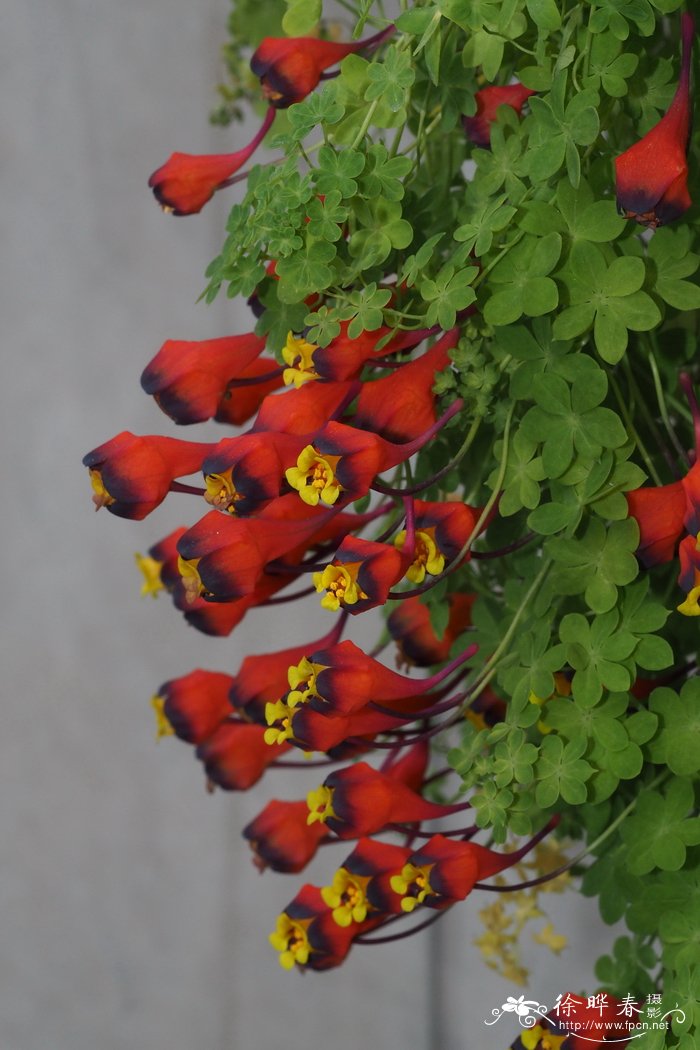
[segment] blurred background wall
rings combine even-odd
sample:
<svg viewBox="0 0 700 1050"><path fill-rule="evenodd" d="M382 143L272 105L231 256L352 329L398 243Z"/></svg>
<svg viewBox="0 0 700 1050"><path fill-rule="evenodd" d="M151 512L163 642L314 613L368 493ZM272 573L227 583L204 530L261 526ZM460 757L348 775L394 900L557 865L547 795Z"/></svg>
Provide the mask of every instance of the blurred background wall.
<svg viewBox="0 0 700 1050"><path fill-rule="evenodd" d="M196 305L206 264L217 252L230 197L222 193L200 216L178 220L162 215L146 186L147 176L174 151L224 152L248 142L247 129L214 130L208 126L225 26L227 0L31 0L11 0L3 15L0 108L2 116L2 314L3 626L2 633L3 731L0 740L0 1050L265 1050L283 1044L287 1050L347 1050L363 1045L419 1050L502 1048L516 1035L505 1021L487 1030L482 1022L505 996L526 991L488 973L471 943L483 899L469 901L429 934L391 947L356 950L341 970L320 976L283 973L266 941L276 916L297 890L298 878L256 873L239 830L273 796L301 797L318 779L270 779L251 796L206 795L201 770L187 747L169 739L156 747L149 698L162 681L198 666L234 672L245 654L279 648L318 635L329 622L312 601L302 611L251 614L229 641L205 638L186 627L166 599L141 599L133 554L202 511L191 497L176 497L141 525L93 512L82 454L120 431L174 433L138 385L140 371L166 338L200 338L248 330L252 324L244 304ZM591 961L605 944L593 902L556 900L556 925L571 941L559 959L531 945L528 996L551 1004L557 992L589 984ZM316 882L328 881L335 859L316 868ZM371 638L371 625L353 625L355 641Z"/></svg>

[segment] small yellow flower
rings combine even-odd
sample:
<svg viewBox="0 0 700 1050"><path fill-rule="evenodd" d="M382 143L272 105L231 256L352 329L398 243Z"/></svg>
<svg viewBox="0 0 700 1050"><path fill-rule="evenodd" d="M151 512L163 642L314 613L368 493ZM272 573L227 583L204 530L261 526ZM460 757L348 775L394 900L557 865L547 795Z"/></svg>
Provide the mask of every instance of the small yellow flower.
<svg viewBox="0 0 700 1050"><path fill-rule="evenodd" d="M140 592L142 596L152 595L155 598L161 590L165 589L161 577L161 571L163 564L152 557L146 556L136 553L135 558L136 563L143 575L144 579Z"/></svg>
<svg viewBox="0 0 700 1050"><path fill-rule="evenodd" d="M322 887L321 892L323 900L332 911L332 917L337 924L342 927L349 927L353 921L359 923L364 921L367 915L368 905L365 895L365 890L370 878L369 876L358 876L350 874L345 868L341 868L335 873L331 887Z"/></svg>
<svg viewBox="0 0 700 1050"><path fill-rule="evenodd" d="M430 885L429 876L432 865L428 865L419 867L412 864L408 864L403 867L401 874L392 876L390 880L391 889L401 897L401 907L404 912L411 912L424 901L426 897L434 892Z"/></svg>
<svg viewBox="0 0 700 1050"><path fill-rule="evenodd" d="M297 388L309 381L320 378L313 365L313 355L318 346L307 341L301 337L297 337L290 331L287 336L286 344L282 350L282 358L288 366L283 373L283 380L286 385L292 384Z"/></svg>
<svg viewBox="0 0 700 1050"><path fill-rule="evenodd" d="M700 616L700 586L696 586L691 589L686 598L681 604L677 606L677 611L686 616L693 617Z"/></svg>
<svg viewBox="0 0 700 1050"><path fill-rule="evenodd" d="M298 491L301 499L309 506L317 506L320 501L331 507L338 499L343 488L335 477L335 472L340 456L323 456L311 445L307 445L299 455L296 467L288 468L285 472L285 477L290 486Z"/></svg>
<svg viewBox="0 0 700 1050"><path fill-rule="evenodd" d="M109 506L115 502L115 498L110 495L103 483L101 472L96 469L89 469L89 475L93 491L92 500L97 511L104 506Z"/></svg>
<svg viewBox="0 0 700 1050"><path fill-rule="evenodd" d="M329 818L337 816L332 807L332 802L334 789L321 785L319 788L311 790L307 796L307 805L309 809L309 814L307 817L307 825L311 825L316 822L320 822L325 823Z"/></svg>
<svg viewBox="0 0 700 1050"><path fill-rule="evenodd" d="M554 929L553 924L549 921L541 931L532 935L534 941L547 947L557 955L568 945L568 940L566 936L556 933Z"/></svg>
<svg viewBox="0 0 700 1050"><path fill-rule="evenodd" d="M365 599L369 596L360 588L357 582L357 576L361 563L357 562L340 565L329 565L321 572L313 572L313 582L317 592L328 591L321 602L321 606L332 611L337 611L341 605L355 605L360 599Z"/></svg>
<svg viewBox="0 0 700 1050"><path fill-rule="evenodd" d="M426 530L418 530L415 535L415 544L414 559L406 573L406 578L416 584L422 583L427 573L431 575L438 575L444 570L445 558L436 545L434 534L436 530L432 527ZM394 544L400 551L404 547L407 533L404 529L395 537Z"/></svg>
<svg viewBox="0 0 700 1050"><path fill-rule="evenodd" d="M158 740L165 736L174 735L174 729L168 718L164 710L165 698L157 695L151 698L151 705L154 711L156 722L156 739Z"/></svg>
<svg viewBox="0 0 700 1050"><path fill-rule="evenodd" d="M305 927L309 924L310 920L296 921L291 920L285 912L278 917L275 932L269 935L269 941L273 948L281 953L279 960L281 967L287 970L291 970L295 964L304 965L309 961L310 947Z"/></svg>
<svg viewBox="0 0 700 1050"><path fill-rule="evenodd" d="M178 570L182 578L186 601L189 604L193 604L201 594L203 594L205 589L202 583L201 578L197 569L200 560L199 558L187 560L178 555Z"/></svg>
<svg viewBox="0 0 700 1050"><path fill-rule="evenodd" d="M206 489L204 496L205 501L215 508L225 511L232 515L236 513L235 505L242 497L236 490L232 477L232 467L219 474L215 473L206 475L205 479Z"/></svg>

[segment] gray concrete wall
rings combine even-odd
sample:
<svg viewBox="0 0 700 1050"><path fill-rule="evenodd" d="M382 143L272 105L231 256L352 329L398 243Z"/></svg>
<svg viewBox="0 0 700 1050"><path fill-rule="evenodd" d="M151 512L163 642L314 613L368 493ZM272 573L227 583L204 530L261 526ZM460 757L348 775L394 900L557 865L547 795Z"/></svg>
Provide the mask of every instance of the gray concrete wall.
<svg viewBox="0 0 700 1050"><path fill-rule="evenodd" d="M133 553L200 512L189 497L177 497L141 525L91 513L88 482L79 460L84 452L119 431L174 432L137 385L141 369L166 337L200 338L248 329L249 317L241 304L195 305L206 264L218 249L227 202L221 197L198 218L175 220L162 216L145 185L148 174L175 149L197 152L237 148L247 140L244 132L208 128L227 0L119 0L11 0L2 17L0 101L2 136L2 324L5 362L2 389L3 552L2 663L4 693L0 775L0 1050L265 1050L282 1044L289 1050L349 1050L363 1044L414 1050L500 1047L512 1039L511 1031L484 1029L482 1019L515 987L492 979L469 944L475 925L471 901L437 934L390 948L356 951L341 971L317 977L282 973L266 940L276 915L296 891L296 878L256 874L239 830L273 793L304 794L297 784L276 780L249 797L206 796L200 769L186 747L170 740L155 746L149 698L160 682L198 666L234 671L246 652L277 648L315 634L321 618L310 606L303 617L252 615L228 641L206 639L185 626L166 601L140 600ZM540 953L529 992L540 999L583 983L600 941L594 904L586 903L562 922L575 945L557 963Z"/></svg>

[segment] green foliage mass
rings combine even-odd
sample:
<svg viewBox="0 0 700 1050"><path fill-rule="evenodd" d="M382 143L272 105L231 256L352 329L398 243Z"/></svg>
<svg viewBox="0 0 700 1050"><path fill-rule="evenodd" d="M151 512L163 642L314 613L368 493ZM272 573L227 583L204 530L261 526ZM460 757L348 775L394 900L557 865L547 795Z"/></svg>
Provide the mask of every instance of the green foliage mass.
<svg viewBox="0 0 700 1050"><path fill-rule="evenodd" d="M347 322L351 339L365 332L461 329L448 369L437 377L435 389L445 405L461 397L462 412L414 464L413 481L428 478L458 452L460 457L425 498L457 494L471 504L499 510L473 547L477 556L423 595L437 632L445 631L449 591L476 593L468 641L478 643L481 662L469 681L472 703L506 703L502 721L460 725L448 757L474 807L477 823L501 843L509 833L529 834L558 812L563 832L590 850L578 868L584 893L597 896L606 922L626 921L629 930L597 964L598 984L616 995L661 992L687 1012L660 1041L649 1033L635 1046L700 1046L700 819L697 815L700 762L700 682L697 677L698 621L678 614L677 561L645 569L636 556L641 536L624 494L645 485L669 485L688 471L685 450L693 441L690 415L678 391L678 371L693 370L698 325L700 245L696 205L676 225L648 232L617 213L613 160L659 120L672 98L678 76L678 0L565 0L419 0L402 4L393 40L371 56L351 55L340 64L340 73L288 112L275 134L282 162L253 166L244 196L231 210L221 251L209 268L206 297L257 293L265 311L257 326L277 355L290 329L325 347ZM254 47L261 34L282 33L331 32L321 4L237 2L231 22L239 47ZM478 89L516 79L534 92L521 113L502 105L490 127L490 146L476 145L465 132L461 117L475 115ZM348 4L346 34L358 36L386 25L381 4ZM228 50L234 93L248 90L236 51ZM691 140L691 196L698 198L696 135Z"/></svg>

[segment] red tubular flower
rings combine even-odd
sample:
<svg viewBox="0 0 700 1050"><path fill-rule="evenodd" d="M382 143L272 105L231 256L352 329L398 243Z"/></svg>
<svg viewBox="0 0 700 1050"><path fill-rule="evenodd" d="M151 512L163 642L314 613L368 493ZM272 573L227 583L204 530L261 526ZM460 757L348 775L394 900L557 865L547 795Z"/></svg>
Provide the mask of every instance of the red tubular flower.
<svg viewBox="0 0 700 1050"><path fill-rule="evenodd" d="M181 441L173 438L157 436L136 436L125 430L86 455L81 462L89 468L93 491L93 501L97 509L104 506L112 513L120 517L142 520L164 500L176 479L199 471L206 456L213 448L212 444Z"/></svg>
<svg viewBox="0 0 700 1050"><path fill-rule="evenodd" d="M342 628L340 624L325 638L309 644L291 647L271 653L247 655L232 682L230 692L230 700L233 706L245 712L245 716L258 723L265 725L265 703L276 700L286 693L293 681L299 684L300 680L299 674L294 674L305 662L305 653L309 650L313 651L319 646L332 642Z"/></svg>
<svg viewBox="0 0 700 1050"><path fill-rule="evenodd" d="M400 553L395 547L346 535L329 566L321 571L313 573L313 581L319 593L326 592L321 602L322 607L334 611L342 607L353 615L364 612L385 603L392 588L403 576L409 564L408 558Z"/></svg>
<svg viewBox="0 0 700 1050"><path fill-rule="evenodd" d="M277 380L230 389L233 380L254 378L275 371L275 361L259 357L266 343L253 333L198 341L167 340L142 373L141 385L145 392L153 396L162 411L179 424L192 424L212 419L241 425L254 413L265 394L281 384L281 375Z"/></svg>
<svg viewBox="0 0 700 1050"><path fill-rule="evenodd" d="M396 332L380 350L375 349L381 340L391 335L391 329L386 326L372 332L367 331L352 339L348 334L349 322L341 322L341 333L324 348L310 343L302 337L296 337L290 332L282 352L284 360L288 366L284 374L285 382L300 387L310 381L322 379L338 382L358 378L364 366L371 361L379 362L382 358L417 346L427 334L427 330L415 332Z"/></svg>
<svg viewBox="0 0 700 1050"><path fill-rule="evenodd" d="M248 160L262 141L276 116L274 107L270 107L259 131L246 147L234 153L213 155L196 155L174 152L167 161L150 176L148 183L163 210L179 216L198 213L217 191L228 184L232 177Z"/></svg>
<svg viewBox="0 0 700 1050"><path fill-rule="evenodd" d="M515 865L531 848L533 842L528 842L519 850L503 854L470 842L458 841L437 834L430 839L418 850L411 854L401 872L390 880L391 889L401 897L400 907L403 912L411 912L419 904L440 909L467 897L476 883Z"/></svg>
<svg viewBox="0 0 700 1050"><path fill-rule="evenodd" d="M354 923L361 923L374 912L383 916L395 911L396 895L388 891L388 878L402 868L411 852L410 848L380 842L370 838L362 838L335 874L331 885L320 889L323 900L331 910L333 919L340 927L348 927Z"/></svg>
<svg viewBox="0 0 700 1050"><path fill-rule="evenodd" d="M372 835L390 824L413 823L448 815L464 807L441 805L428 801L400 781L373 768L363 761L353 765L331 773L320 787L310 792L307 798L310 824L319 821L324 822L340 839L349 839Z"/></svg>
<svg viewBox="0 0 700 1050"><path fill-rule="evenodd" d="M445 567L457 558L471 536L479 516L479 510L459 502L427 502L415 500L415 542L410 564L406 572L406 578L419 585L424 581L426 574L439 575ZM395 539L396 546L403 551L407 540L407 531L401 531ZM461 560L468 560L470 556L468 551Z"/></svg>
<svg viewBox="0 0 700 1050"><path fill-rule="evenodd" d="M359 711L348 715L324 715L306 705L289 708L285 698L276 704L267 705L273 725L277 725L276 713L282 714L282 722L288 721L288 725L282 727L282 733L278 729L277 743L281 738L306 751L316 751L328 753L349 739L366 738L369 744L378 734L397 729L397 725L404 725L405 721L390 714L372 709ZM420 695L401 700L399 705L401 713L414 712L416 717L435 701L431 696ZM383 706L391 707L391 702Z"/></svg>
<svg viewBox="0 0 700 1050"><path fill-rule="evenodd" d="M691 205L687 184L688 167L686 154L690 129L690 69L694 23L691 14L683 14L681 20L682 46L681 72L678 87L670 106L665 115L646 135L617 158L615 162L618 206L626 217L653 228L679 218Z"/></svg>
<svg viewBox="0 0 700 1050"><path fill-rule="evenodd" d="M328 832L322 823L307 825L308 807L305 801L272 800L243 830L242 834L248 841L253 852L255 865L261 872L268 867L277 872L296 873L302 871L315 855L322 840L327 837Z"/></svg>
<svg viewBox="0 0 700 1050"><path fill-rule="evenodd" d="M234 712L228 695L234 678L228 674L197 669L184 676L166 681L159 689L154 700L158 700L163 714L175 734L184 741L191 744L199 744Z"/></svg>
<svg viewBox="0 0 700 1050"><path fill-rule="evenodd" d="M524 104L529 97L537 92L525 87L519 83L503 86L488 86L477 91L475 95L477 106L476 115L469 117L463 116L463 125L468 136L476 145L482 148L489 148L490 142L491 125L496 118L499 107L504 105L513 108L520 116Z"/></svg>
<svg viewBox="0 0 700 1050"><path fill-rule="evenodd" d="M428 351L421 357L402 366L393 373L375 381L365 382L362 386L352 424L379 434L388 440L396 442L412 441L436 422L435 404L436 398L432 390L436 373L444 370L449 364L449 350L455 346L459 337L459 330L455 328L446 334Z"/></svg>
<svg viewBox="0 0 700 1050"><path fill-rule="evenodd" d="M630 516L638 522L640 533L640 540L636 554L645 566L649 567L673 560L677 544L684 530L684 519L686 515L686 495L683 482L679 481L665 486L642 488L627 492L626 496Z"/></svg>
<svg viewBox="0 0 700 1050"><path fill-rule="evenodd" d="M252 56L250 64L252 72L260 78L264 97L275 108L282 109L302 100L317 86L325 70L338 63L346 56L361 50L375 47L395 30L391 27L363 41L342 44L310 37L284 38L265 38Z"/></svg>
<svg viewBox="0 0 700 1050"><path fill-rule="evenodd" d="M196 757L203 763L209 783L230 791L247 790L260 779L269 765L281 756L281 749L265 744L263 727L233 719L221 723L197 748Z"/></svg>
<svg viewBox="0 0 700 1050"><path fill-rule="evenodd" d="M397 643L401 657L405 663L423 667L427 667L443 662L448 656L455 639L471 625L471 611L476 595L453 592L446 597L450 608L448 624L442 639L438 639L431 625L429 609L417 596L402 600L391 613L386 623L392 637Z"/></svg>
<svg viewBox="0 0 700 1050"><path fill-rule="evenodd" d="M329 382L316 383L289 390L283 393L267 397L263 401L252 428L254 432L274 431L297 435L309 435L319 430L330 420L335 418L355 396L360 385L350 381L341 383Z"/></svg>
<svg viewBox="0 0 700 1050"><path fill-rule="evenodd" d="M178 572L179 582L173 596L175 605L183 614L186 621L193 627L206 635L219 637L229 635L242 620L250 609L262 604L289 584L289 579L282 576L274 576L262 574L253 592L240 598L223 603L214 603L198 597L192 601L192 590L186 590L182 577Z"/></svg>
<svg viewBox="0 0 700 1050"><path fill-rule="evenodd" d="M181 557L180 567L185 587L192 600L200 596L217 601L230 601L253 593L258 585L264 570L270 561L292 553L297 548L304 550L334 511L317 511L299 503L292 495L281 497L262 511L255 520L226 517L212 510L183 535L178 544L178 550Z"/></svg>
<svg viewBox="0 0 700 1050"><path fill-rule="evenodd" d="M294 460L305 443L305 439L297 436L274 432L264 433L250 433L223 440L217 444L202 465L206 487L205 500L218 509L237 516L247 516L256 512L279 496L284 482L285 463Z"/></svg>
<svg viewBox="0 0 700 1050"><path fill-rule="evenodd" d="M384 706L391 702L421 695L441 682L445 676L445 671L427 679L412 679L393 671L365 653L349 639L329 647L311 651L310 657L305 655L297 665L289 667L288 680L291 691L292 706L304 705L323 715L329 716L354 714L364 709L371 700Z"/></svg>
<svg viewBox="0 0 700 1050"><path fill-rule="evenodd" d="M368 925L341 927L334 921L331 910L326 904L318 887L306 883L278 918L275 932L269 936L269 940L273 948L280 952L280 966L290 971L295 965L302 969L323 970L340 965L348 954L353 940Z"/></svg>
<svg viewBox="0 0 700 1050"><path fill-rule="evenodd" d="M302 500L314 507L320 502L331 506L341 499L344 504L358 499L367 494L376 476L402 463L422 448L461 407L461 400L456 400L439 420L412 441L398 444L388 441L375 434L336 422L330 422L312 437L313 443L306 445L299 455L296 465L286 470L286 478L292 488L297 490Z"/></svg>

